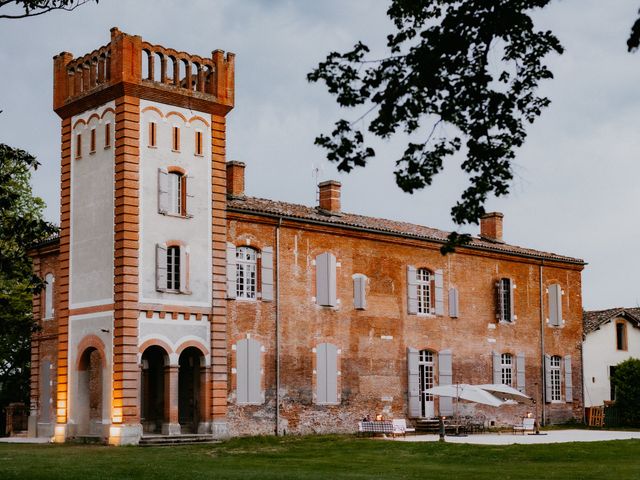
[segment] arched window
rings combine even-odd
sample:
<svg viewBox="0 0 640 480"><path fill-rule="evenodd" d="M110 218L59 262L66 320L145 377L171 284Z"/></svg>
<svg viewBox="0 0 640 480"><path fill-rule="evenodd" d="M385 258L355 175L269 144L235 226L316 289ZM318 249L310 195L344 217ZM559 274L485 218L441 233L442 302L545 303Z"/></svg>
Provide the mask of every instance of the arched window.
<svg viewBox="0 0 640 480"><path fill-rule="evenodd" d="M502 353L501 356L501 383L505 385L513 386L513 359L511 353Z"/></svg>
<svg viewBox="0 0 640 480"><path fill-rule="evenodd" d="M167 248L167 290L174 291L180 291L180 246L171 246Z"/></svg>
<svg viewBox="0 0 640 480"><path fill-rule="evenodd" d="M175 172L169 172L168 177L168 194L169 198L168 207L168 212L177 215L183 215L183 198L185 177L182 173L173 171Z"/></svg>
<svg viewBox="0 0 640 480"><path fill-rule="evenodd" d="M158 212L165 215L172 215L190 218L193 216L194 201L192 177L188 176L183 170L177 167L158 168Z"/></svg>
<svg viewBox="0 0 640 480"><path fill-rule="evenodd" d="M50 273L45 276L45 280L44 305L44 319L49 319L53 318L54 310L53 304L54 284L54 275Z"/></svg>
<svg viewBox="0 0 640 480"><path fill-rule="evenodd" d="M417 314L425 314L432 313L432 303L433 291L431 283L432 283L433 277L432 273L428 270L424 268L421 268L416 270L417 300Z"/></svg>
<svg viewBox="0 0 640 480"><path fill-rule="evenodd" d="M255 249L248 247L238 247L236 250L236 298L241 299L256 299L257 283L257 253Z"/></svg>

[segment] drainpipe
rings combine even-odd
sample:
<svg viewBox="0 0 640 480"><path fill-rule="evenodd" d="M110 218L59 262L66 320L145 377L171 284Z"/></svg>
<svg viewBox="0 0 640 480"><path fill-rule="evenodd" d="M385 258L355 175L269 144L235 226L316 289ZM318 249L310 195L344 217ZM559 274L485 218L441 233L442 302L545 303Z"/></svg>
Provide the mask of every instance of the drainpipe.
<svg viewBox="0 0 640 480"><path fill-rule="evenodd" d="M280 229L282 222L282 217L279 217L276 229L276 286L275 299L276 303L275 316L275 331L276 335L275 358L276 384L275 417L275 432L276 436L280 436L280 361L279 357L280 353L280 327L279 323L280 317L280 275Z"/></svg>
<svg viewBox="0 0 640 480"><path fill-rule="evenodd" d="M541 386L542 388L540 397L542 400L541 410L542 420L542 426L546 425L545 404L546 406L546 383L547 379L545 377L545 355L544 328L545 324L544 319L543 286L543 266L544 262L542 261L539 266L539 280L540 302L540 338L541 360L541 374L542 382Z"/></svg>

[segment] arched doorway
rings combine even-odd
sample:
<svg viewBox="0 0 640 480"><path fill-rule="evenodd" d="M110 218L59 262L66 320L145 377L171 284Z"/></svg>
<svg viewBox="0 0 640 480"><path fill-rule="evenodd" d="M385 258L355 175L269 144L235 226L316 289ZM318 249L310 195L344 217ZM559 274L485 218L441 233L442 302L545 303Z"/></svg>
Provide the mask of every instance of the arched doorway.
<svg viewBox="0 0 640 480"><path fill-rule="evenodd" d="M103 430L102 426L103 414L103 375L104 361L101 353L96 347L88 347L82 353L79 360L78 369L77 422L77 433L80 435L103 435Z"/></svg>
<svg viewBox="0 0 640 480"><path fill-rule="evenodd" d="M201 351L195 347L188 347L181 352L179 359L178 390L178 414L181 433L197 433L199 424L203 419L203 383L202 379L204 370L204 357Z"/></svg>
<svg viewBox="0 0 640 480"><path fill-rule="evenodd" d="M168 356L166 351L162 347L156 346L150 346L143 352L142 359L141 402L141 421L144 433L162 433L163 424L170 422L166 415L165 402L165 366L168 365Z"/></svg>

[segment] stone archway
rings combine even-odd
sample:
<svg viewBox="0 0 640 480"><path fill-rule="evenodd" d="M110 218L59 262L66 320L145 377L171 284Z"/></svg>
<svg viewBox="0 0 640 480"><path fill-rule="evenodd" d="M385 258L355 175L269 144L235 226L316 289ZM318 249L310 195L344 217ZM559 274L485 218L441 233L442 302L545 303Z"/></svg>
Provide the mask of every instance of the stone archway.
<svg viewBox="0 0 640 480"><path fill-rule="evenodd" d="M205 405L206 401L205 396L206 370L203 353L197 347L189 346L180 352L179 361L178 388L178 415L180 427L182 433L198 433L200 425L204 422L206 409Z"/></svg>
<svg viewBox="0 0 640 480"><path fill-rule="evenodd" d="M168 366L168 355L165 349L156 345L152 345L145 349L142 355L141 403L141 421L144 433L162 433L164 425L168 424L169 420L167 413L169 402L167 398L167 388L166 370Z"/></svg>
<svg viewBox="0 0 640 480"><path fill-rule="evenodd" d="M78 435L103 435L103 410L104 406L103 397L104 358L102 352L97 348L93 346L88 346L81 354L78 361L77 404L76 408L77 432Z"/></svg>

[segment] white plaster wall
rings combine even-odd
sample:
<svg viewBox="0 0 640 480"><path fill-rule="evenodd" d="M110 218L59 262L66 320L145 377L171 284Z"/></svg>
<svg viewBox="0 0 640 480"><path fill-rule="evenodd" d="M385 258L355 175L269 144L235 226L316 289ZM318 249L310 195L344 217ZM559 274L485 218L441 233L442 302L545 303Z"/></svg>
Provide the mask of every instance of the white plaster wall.
<svg viewBox="0 0 640 480"><path fill-rule="evenodd" d="M584 393L585 407L603 405L604 400L611 400L610 395L609 366L614 366L630 358L640 358L640 329L634 328L632 324L625 320L627 333L627 351L620 351L616 349L616 340L615 319L603 325L597 330L588 334L583 344Z"/></svg>
<svg viewBox="0 0 640 480"><path fill-rule="evenodd" d="M139 276L140 302L211 307L211 215L211 150L210 127L194 117L200 116L210 123L210 114L149 101L141 100L140 133L140 179L141 185L140 208L140 257ZM189 272L189 282L190 294L156 292L155 263L155 245L169 241L183 241L188 246L190 259ZM158 167L181 166L192 178L192 219L158 214ZM151 120L157 123L156 148L149 147L148 124ZM180 153L172 151L172 126L180 126ZM195 130L201 130L203 134L203 156L195 156ZM162 115L153 110L141 111L150 106L159 109ZM186 123L181 117L170 112L178 112L186 118Z"/></svg>
<svg viewBox="0 0 640 480"><path fill-rule="evenodd" d="M210 325L207 317L203 316L201 320L195 320L195 316L191 316L190 320L185 320L183 315L179 315L178 319L174 320L168 315L162 320L156 312L152 318L148 318L141 312L139 319L139 346L150 340L159 340L169 346L172 350L169 354L170 364L174 366L178 365L179 356L176 352L181 345L189 341L195 341L202 345L206 366L209 366L211 357L209 353L210 339Z"/></svg>
<svg viewBox="0 0 640 480"><path fill-rule="evenodd" d="M71 211L70 266L70 308L79 308L113 302L114 215L114 183L115 117L113 112L106 110L116 108L113 101L102 106L73 117L72 124L71 151ZM107 121L111 123L111 146L105 149L105 125ZM90 132L93 127L96 131L96 153L90 153ZM81 134L82 146L82 158L75 159L77 134ZM81 118L85 122L76 124Z"/></svg>
<svg viewBox="0 0 640 480"><path fill-rule="evenodd" d="M70 423L77 423L78 413L76 403L76 399L78 395L78 375L77 370L78 356L84 352L78 352L77 346L87 335L96 335L105 345L105 359L106 367L103 371L102 393L103 403L102 416L104 424L110 423L111 415L111 406L113 351L112 333L113 321L113 312L111 311L69 317L68 386L69 384L68 414Z"/></svg>

